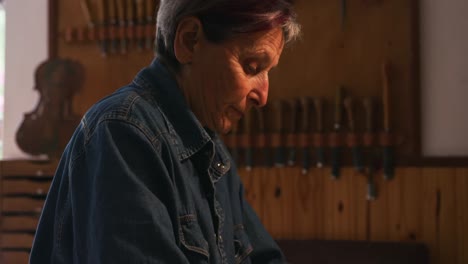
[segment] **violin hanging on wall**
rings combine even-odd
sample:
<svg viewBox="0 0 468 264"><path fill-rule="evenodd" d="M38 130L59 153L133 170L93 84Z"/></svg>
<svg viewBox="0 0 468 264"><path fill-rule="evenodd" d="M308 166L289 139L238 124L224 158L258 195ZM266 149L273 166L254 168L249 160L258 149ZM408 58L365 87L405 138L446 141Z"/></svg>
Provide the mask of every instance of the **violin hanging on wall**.
<svg viewBox="0 0 468 264"><path fill-rule="evenodd" d="M35 85L34 89L38 91L40 95L39 100L34 110L24 115L24 119L16 134L16 141L21 150L34 156L45 155L49 158L59 158L62 152L76 127L80 123L81 116L74 113L72 107L72 101L73 97L81 88L84 81L84 68L79 62L68 59L50 59L40 64L36 70L35 75Z"/></svg>

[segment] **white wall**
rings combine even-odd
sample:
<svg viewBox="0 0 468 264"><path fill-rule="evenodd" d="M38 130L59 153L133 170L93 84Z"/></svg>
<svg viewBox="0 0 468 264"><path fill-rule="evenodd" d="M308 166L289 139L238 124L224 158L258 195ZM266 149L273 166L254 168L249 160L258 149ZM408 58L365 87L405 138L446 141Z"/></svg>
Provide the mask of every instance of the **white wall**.
<svg viewBox="0 0 468 264"><path fill-rule="evenodd" d="M421 52L421 80L422 108L423 154L427 156L468 156L468 113L467 109L468 101L468 0L422 0L421 5L421 41L422 47Z"/></svg>
<svg viewBox="0 0 468 264"><path fill-rule="evenodd" d="M23 120L23 114L32 110L37 102L38 98L38 94L33 90L34 84L34 72L36 67L48 57L48 0L5 0L6 20L6 36L5 99L4 132L4 151L3 155L4 159L24 158L29 157L16 146L15 139L16 130Z"/></svg>

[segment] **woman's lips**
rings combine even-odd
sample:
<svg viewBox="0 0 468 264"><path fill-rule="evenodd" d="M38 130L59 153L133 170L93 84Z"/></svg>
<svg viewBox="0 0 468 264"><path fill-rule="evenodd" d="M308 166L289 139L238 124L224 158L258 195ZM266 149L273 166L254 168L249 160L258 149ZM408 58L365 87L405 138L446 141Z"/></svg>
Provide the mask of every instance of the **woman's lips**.
<svg viewBox="0 0 468 264"><path fill-rule="evenodd" d="M243 112L234 107L230 107L229 110L229 117L233 118L238 120L242 118L244 114L243 113Z"/></svg>

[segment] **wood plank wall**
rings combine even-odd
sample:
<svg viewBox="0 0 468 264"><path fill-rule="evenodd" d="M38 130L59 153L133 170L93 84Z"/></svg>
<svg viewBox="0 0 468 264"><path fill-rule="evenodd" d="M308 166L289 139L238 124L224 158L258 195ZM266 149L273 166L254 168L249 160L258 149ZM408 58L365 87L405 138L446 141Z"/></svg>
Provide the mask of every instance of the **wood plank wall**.
<svg viewBox="0 0 468 264"><path fill-rule="evenodd" d="M330 178L330 169L313 169L306 175L302 175L299 168L269 169L254 169L250 172L240 169L246 190L247 198L257 212L268 230L277 238L300 239L360 240L383 241L412 241L425 243L429 247L432 264L443 264L447 263L460 264L468 263L468 168L424 168L409 167L405 168L397 168L395 179L386 182L381 175L375 178L378 190L378 198L373 201L366 201L366 179L349 168L344 169L342 177L336 181Z"/></svg>

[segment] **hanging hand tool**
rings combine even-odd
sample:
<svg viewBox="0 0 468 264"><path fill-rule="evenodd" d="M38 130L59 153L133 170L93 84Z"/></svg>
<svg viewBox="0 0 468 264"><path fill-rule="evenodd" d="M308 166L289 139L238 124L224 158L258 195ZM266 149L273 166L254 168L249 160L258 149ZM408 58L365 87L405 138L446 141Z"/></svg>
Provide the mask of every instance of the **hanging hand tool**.
<svg viewBox="0 0 468 264"><path fill-rule="evenodd" d="M116 0L108 0L108 33L110 44L110 52L112 53L116 53L118 44L117 31L118 24L117 20L116 5Z"/></svg>
<svg viewBox="0 0 468 264"><path fill-rule="evenodd" d="M121 54L125 54L127 51L126 27L126 19L125 15L124 2L126 0L115 0L117 1L116 6L117 12L117 16L119 28L118 33L118 38L120 41L120 50Z"/></svg>
<svg viewBox="0 0 468 264"><path fill-rule="evenodd" d="M127 30L126 31L126 35L128 43L132 43L132 42L135 38L135 14L134 10L135 10L134 4L134 0L126 0L126 19L127 21L126 26Z"/></svg>
<svg viewBox="0 0 468 264"><path fill-rule="evenodd" d="M266 138L267 134L271 131L267 131L265 121L265 113L266 109L265 107L261 108L255 107L254 109L256 114L257 126L256 136L255 143L256 148L260 149L262 153L262 159L263 166L268 167L272 167L272 160L270 156L271 150L272 150L271 146L266 144Z"/></svg>
<svg viewBox="0 0 468 264"><path fill-rule="evenodd" d="M101 56L106 57L107 55L107 40L106 15L106 11L105 0L99 0L97 1L98 17L98 25L99 33L98 42L100 47L101 55Z"/></svg>
<svg viewBox="0 0 468 264"><path fill-rule="evenodd" d="M316 150L316 167L321 168L324 166L325 158L324 150L325 146L324 121L323 116L324 102L322 99L318 98L314 98L314 105L316 116L316 131L314 134L314 146Z"/></svg>
<svg viewBox="0 0 468 264"><path fill-rule="evenodd" d="M146 17L145 38L145 48L148 50L152 50L154 45L153 40L155 33L156 12L156 6L155 4L156 0L146 0Z"/></svg>
<svg viewBox="0 0 468 264"><path fill-rule="evenodd" d="M247 112L243 118L243 131L242 136L241 145L244 152L244 157L245 167L247 171L250 171L253 167L253 150L251 136L252 138L253 131L252 126L253 128L253 109L249 109L251 110Z"/></svg>
<svg viewBox="0 0 468 264"><path fill-rule="evenodd" d="M341 29L344 31L346 23L347 15L347 0L340 0L340 4L341 10L340 14L341 22Z"/></svg>
<svg viewBox="0 0 468 264"><path fill-rule="evenodd" d="M290 118L289 122L287 138L287 142L286 144L288 148L288 153L287 162L288 166L294 166L296 159L296 150L297 142L296 144L297 126L298 102L296 99L292 99L288 101L289 109L289 118Z"/></svg>
<svg viewBox="0 0 468 264"><path fill-rule="evenodd" d="M88 33L88 39L92 41L96 40L95 39L95 23L90 11L88 0L80 0L80 3L83 14L87 23ZM80 42L84 40L84 35L82 31L80 31L77 38Z"/></svg>
<svg viewBox="0 0 468 264"><path fill-rule="evenodd" d="M348 124L349 130L347 136L347 145L351 148L352 152L353 162L356 172L362 172L363 168L361 153L357 135L356 130L354 117L355 115L353 98L348 97L344 99L344 107L347 114Z"/></svg>
<svg viewBox="0 0 468 264"><path fill-rule="evenodd" d="M80 4L82 11L83 14L87 23L88 27L94 27L94 21L91 14L89 6L88 0L80 0Z"/></svg>
<svg viewBox="0 0 468 264"><path fill-rule="evenodd" d="M142 51L144 46L144 37L145 17L145 4L144 0L136 0L136 18L137 22L136 29L136 35L137 47L138 51Z"/></svg>
<svg viewBox="0 0 468 264"><path fill-rule="evenodd" d="M285 163L285 149L282 138L284 134L284 121L283 117L284 107L285 104L283 100L273 100L274 116L275 117L274 124L274 131L272 134L271 142L274 148L275 167L284 167Z"/></svg>
<svg viewBox="0 0 468 264"><path fill-rule="evenodd" d="M332 155L332 168L331 175L333 179L337 179L340 175L340 163L341 145L341 141L340 134L342 127L341 128L342 122L342 115L343 91L343 87L341 86L337 88L335 99L334 108L334 122L333 131L330 135L330 143Z"/></svg>
<svg viewBox="0 0 468 264"><path fill-rule="evenodd" d="M376 110L374 102L372 98L368 97L363 99L363 104L365 111L366 129L363 138L363 143L365 148L365 152L366 156L368 169L367 174L367 200L376 200L377 192L374 180L374 176L376 171L377 160L377 153L375 149L376 148L375 144L376 130L374 126L374 114Z"/></svg>
<svg viewBox="0 0 468 264"><path fill-rule="evenodd" d="M302 169L301 171L303 175L307 174L310 167L310 160L311 160L309 147L310 147L309 141L310 131L310 114L311 109L310 105L311 103L309 97L301 97L300 100L301 116L299 144L302 150Z"/></svg>
<svg viewBox="0 0 468 264"><path fill-rule="evenodd" d="M389 71L389 66L387 62L382 63L382 77L383 99L382 97L383 105L383 126L384 130L381 139L381 143L383 147L383 166L384 178L388 180L393 178L394 174L394 166L393 153L390 124L390 94Z"/></svg>
<svg viewBox="0 0 468 264"><path fill-rule="evenodd" d="M372 157L371 159L372 159L369 164L368 172L367 177L367 192L366 199L370 201L375 200L377 197L377 191L374 179L374 176L376 172L376 166L375 159L374 161Z"/></svg>
<svg viewBox="0 0 468 264"><path fill-rule="evenodd" d="M227 136L226 141L229 153L230 153L233 161L236 165L238 165L239 159L239 139L238 141L239 133L239 124L237 124L233 126L231 130Z"/></svg>

